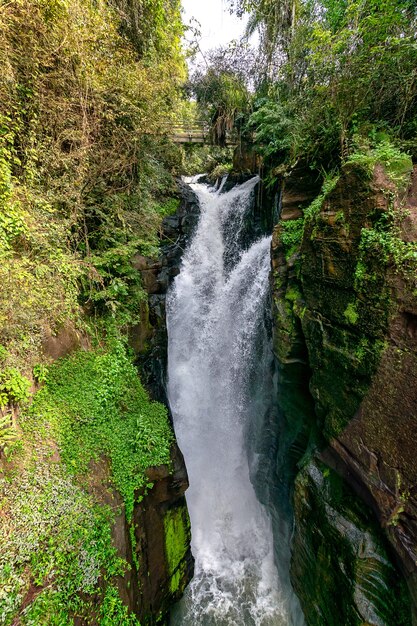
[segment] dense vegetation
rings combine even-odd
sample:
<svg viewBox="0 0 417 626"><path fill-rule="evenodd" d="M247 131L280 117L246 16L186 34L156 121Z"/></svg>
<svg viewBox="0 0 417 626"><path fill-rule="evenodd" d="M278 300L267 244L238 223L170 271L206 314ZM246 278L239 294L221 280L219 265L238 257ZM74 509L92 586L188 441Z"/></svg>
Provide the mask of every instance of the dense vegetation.
<svg viewBox="0 0 417 626"><path fill-rule="evenodd" d="M147 466L169 463L173 437L165 408L150 401L141 385L126 344L127 328L138 320L144 295L139 273L130 265L133 253L156 254L161 218L177 208L175 177L182 165L182 155L167 138L167 130L180 100L185 67L180 41L183 29L178 0L16 0L0 4L0 334L0 612L0 624L63 625L75 622L114 625L139 624L120 599L117 583L135 563L133 525L130 526L133 552L130 564L118 556L110 533L116 516L124 513L130 525L135 498L153 486L144 478ZM63 335L71 338L69 348L79 350L53 365L47 342Z"/></svg>
<svg viewBox="0 0 417 626"><path fill-rule="evenodd" d="M413 157L417 157L417 5L408 0L229 0L230 11L249 14L247 36L259 32L259 49L255 54L247 40L208 54L205 67L196 69L184 92L186 72L180 41L183 30L179 0L13 0L0 3L0 346L0 492L1 496L0 623L63 626L74 622L123 625L139 623L126 611L116 583L131 565L118 557L111 541L111 527L118 512L125 511L129 524L136 494L152 487L144 478L147 466L168 462L173 437L164 408L150 401L141 385L126 344L127 330L138 321L145 296L140 277L131 262L133 254L156 255L161 219L177 208L175 176L208 168L214 178L230 170L232 153L225 145L231 134L245 150L248 145L261 157L271 186L300 162L324 183L322 192L300 218L282 227L282 241L288 258L294 256L338 179L341 165L353 163L368 177L381 162L398 192L409 180ZM393 262L415 280L416 244L402 242L398 215L393 214L363 229L355 277L359 292L370 279L369 250L382 265ZM215 148L180 150L166 138L172 120L204 118L211 124ZM47 345L63 332L79 350L54 364ZM183 545L176 517L167 520L170 569ZM113 506L103 503L103 482L121 497ZM355 301L345 311L346 320L354 326L359 315ZM92 467L103 473L99 487L88 474ZM183 102L188 89L197 102Z"/></svg>
<svg viewBox="0 0 417 626"><path fill-rule="evenodd" d="M4 468L6 472L0 478L0 491L2 499L2 549L0 557L0 618L2 624L11 624L19 614L21 624L72 624L75 616L84 623L117 624L139 624L123 605L117 587L117 577L125 574L135 563L135 552L129 562L119 557L112 542L111 528L117 515L124 513L131 524L134 503L139 494L152 487L145 475L146 467L170 463L170 448L173 438L165 407L149 400L121 341L113 339L103 348L77 353L53 365L45 375L47 380L30 405L24 403L19 418L20 432L13 442L13 452ZM116 488L121 498L111 497L110 485ZM108 470L99 463L104 455L108 460Z"/></svg>
<svg viewBox="0 0 417 626"><path fill-rule="evenodd" d="M36 356L42 336L64 322L79 323L80 305L101 315L124 316L127 321L134 317L141 294L140 284L128 261L134 251L153 252L161 216L171 207L169 200L175 189L172 175L180 163L179 155L163 135L173 113L185 71L180 49L181 23L178 2L114 2L82 0L37 0L33 2L16 1L3 4L0 10L0 54L2 70L0 81L0 195L2 206L0 226L1 258L0 341L15 357L28 362L28 351Z"/></svg>
<svg viewBox="0 0 417 626"><path fill-rule="evenodd" d="M233 129L240 141L243 155L247 149L260 155L266 181L273 189L296 167L310 172L310 179L324 185L321 194L299 220L283 225L283 235L288 257L297 250L305 230L306 220L310 220L345 164L351 163L363 166L363 175L371 177L377 163L382 164L396 187L405 187L409 184L413 160L417 158L416 130L417 126L417 4L411 0L342 0L229 0L229 10L239 16L248 13L246 36L243 41L207 55L208 66L200 65L191 77L190 86L202 111L212 123L214 137L221 144L226 132ZM363 234L364 248L378 248L380 256L402 268L406 265L411 276L415 268L415 244L401 242L398 236L399 221L405 217L405 213ZM250 37L256 31L259 37L257 55L251 50Z"/></svg>
<svg viewBox="0 0 417 626"><path fill-rule="evenodd" d="M203 108L210 110L212 122L216 125L218 117L233 122L245 137L253 141L267 163L275 167L280 164L292 165L301 160L319 172L337 167L354 151L375 147L381 141L392 141L403 149L416 152L415 138L417 107L416 59L416 29L417 7L412 0L359 1L355 0L229 0L230 9L238 14L249 13L247 36L258 31L260 44L256 57L251 53L246 42L208 58L209 67L197 70L192 81L194 91Z"/></svg>

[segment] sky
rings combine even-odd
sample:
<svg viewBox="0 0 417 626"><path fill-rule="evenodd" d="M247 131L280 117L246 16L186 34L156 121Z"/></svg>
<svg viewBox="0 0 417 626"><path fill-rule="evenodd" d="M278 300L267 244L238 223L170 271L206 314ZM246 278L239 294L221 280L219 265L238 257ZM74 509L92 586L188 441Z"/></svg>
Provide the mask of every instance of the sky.
<svg viewBox="0 0 417 626"><path fill-rule="evenodd" d="M202 38L200 42L200 46L203 52L220 45L224 45L234 39L239 39L243 33L245 25L244 20L240 20L235 14L231 16L226 8L226 4L225 0L182 0L184 12L184 23L188 24L191 18L197 19L201 25Z"/></svg>

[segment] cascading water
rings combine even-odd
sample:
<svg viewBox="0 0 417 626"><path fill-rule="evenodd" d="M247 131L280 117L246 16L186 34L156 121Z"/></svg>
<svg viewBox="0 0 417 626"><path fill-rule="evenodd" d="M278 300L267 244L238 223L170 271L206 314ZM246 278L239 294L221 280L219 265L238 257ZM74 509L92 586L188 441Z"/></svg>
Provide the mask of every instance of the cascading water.
<svg viewBox="0 0 417 626"><path fill-rule="evenodd" d="M168 392L177 437L185 458L190 480L187 498L192 528L192 547L196 562L195 576L173 615L171 624L186 626L233 626L237 625L276 626L298 626L304 622L288 587L281 584L274 561L272 528L268 514L257 498L250 477L254 472L249 460L256 457L250 450L250 426L252 417L262 409L262 389L270 359L270 349L265 326L265 315L270 267L270 237L256 241L245 249L245 221L251 206L257 177L224 194L197 183L192 185L200 200L201 214L197 229L184 255L181 270L169 292L167 317L169 343Z"/></svg>

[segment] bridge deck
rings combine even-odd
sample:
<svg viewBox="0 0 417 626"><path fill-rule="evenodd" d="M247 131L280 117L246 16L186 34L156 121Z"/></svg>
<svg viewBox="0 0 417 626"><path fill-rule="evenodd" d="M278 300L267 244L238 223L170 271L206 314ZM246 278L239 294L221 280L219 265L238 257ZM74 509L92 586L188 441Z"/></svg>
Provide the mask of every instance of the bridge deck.
<svg viewBox="0 0 417 626"><path fill-rule="evenodd" d="M200 144L207 144L211 143L211 135L209 126L204 122L196 122L189 125L186 124L182 125L180 124L171 126L169 130L169 137L174 143L181 144L191 144L195 143ZM232 134L228 134L226 140L226 145L232 146L237 145L236 139Z"/></svg>

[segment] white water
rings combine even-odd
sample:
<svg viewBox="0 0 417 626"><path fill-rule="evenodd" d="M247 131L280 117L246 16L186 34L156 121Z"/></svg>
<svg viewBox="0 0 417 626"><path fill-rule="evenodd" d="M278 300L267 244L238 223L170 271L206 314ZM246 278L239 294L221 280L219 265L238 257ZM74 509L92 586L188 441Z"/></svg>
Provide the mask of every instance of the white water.
<svg viewBox="0 0 417 626"><path fill-rule="evenodd" d="M248 461L248 426L258 405L254 397L254 387L262 386L263 366L269 347L265 339L264 315L267 298L270 267L270 237L262 238L243 251L240 239L245 217L251 206L256 178L222 195L195 181L191 184L200 199L201 215L197 229L184 255L181 270L169 294L167 315L169 340L168 393L178 440L185 457L190 483L187 498L192 530L192 548L195 559L195 576L172 618L172 624L184 626L295 626L303 623L299 611L293 612L294 598L280 582L273 555L273 539L270 519L257 498L249 475L254 472Z"/></svg>

